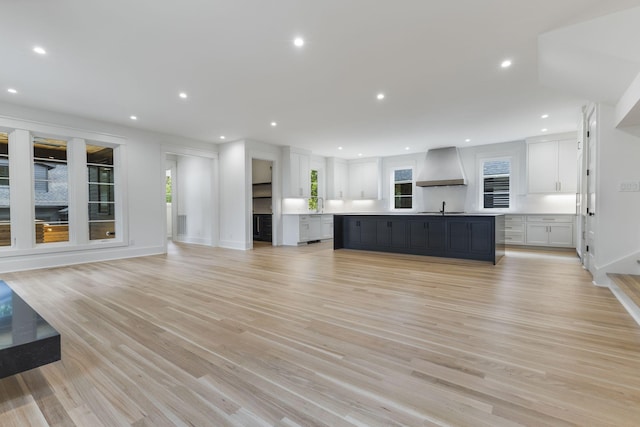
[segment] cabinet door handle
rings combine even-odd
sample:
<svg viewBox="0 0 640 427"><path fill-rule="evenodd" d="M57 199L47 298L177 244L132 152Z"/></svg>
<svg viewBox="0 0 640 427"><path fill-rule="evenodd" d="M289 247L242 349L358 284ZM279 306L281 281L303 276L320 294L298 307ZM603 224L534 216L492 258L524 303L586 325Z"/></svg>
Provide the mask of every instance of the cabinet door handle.
<svg viewBox="0 0 640 427"><path fill-rule="evenodd" d="M558 191L562 191L561 188L561 182L558 182Z"/></svg>

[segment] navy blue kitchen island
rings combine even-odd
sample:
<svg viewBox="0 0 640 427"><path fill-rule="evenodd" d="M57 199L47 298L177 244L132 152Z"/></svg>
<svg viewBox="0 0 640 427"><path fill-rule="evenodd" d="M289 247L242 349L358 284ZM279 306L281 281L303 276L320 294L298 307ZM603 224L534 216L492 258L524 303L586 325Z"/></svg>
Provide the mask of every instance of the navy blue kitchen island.
<svg viewBox="0 0 640 427"><path fill-rule="evenodd" d="M334 219L334 249L353 249L411 254L488 261L496 263L504 256L505 250L504 214L498 214L343 214L335 214Z"/></svg>
<svg viewBox="0 0 640 427"><path fill-rule="evenodd" d="M0 279L0 379L59 360L61 356L60 334L50 325L3 281Z"/></svg>

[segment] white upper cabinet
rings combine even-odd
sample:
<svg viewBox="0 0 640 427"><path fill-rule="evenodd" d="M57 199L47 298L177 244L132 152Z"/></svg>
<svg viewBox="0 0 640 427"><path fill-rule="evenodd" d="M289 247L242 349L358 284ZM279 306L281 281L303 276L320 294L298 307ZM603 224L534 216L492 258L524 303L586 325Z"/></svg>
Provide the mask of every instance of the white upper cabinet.
<svg viewBox="0 0 640 427"><path fill-rule="evenodd" d="M310 152L289 147L283 147L283 197L296 198L308 198L310 195Z"/></svg>
<svg viewBox="0 0 640 427"><path fill-rule="evenodd" d="M372 158L370 159L354 160L349 162L348 170L349 198L354 200L369 199L379 199L381 194L380 189L380 167L381 163L379 158Z"/></svg>
<svg viewBox="0 0 640 427"><path fill-rule="evenodd" d="M550 141L540 142L532 142L528 143L528 185L529 193L575 193L577 190L577 142L573 139L569 140Z"/></svg>
<svg viewBox="0 0 640 427"><path fill-rule="evenodd" d="M335 158L327 158L327 185L326 198L332 200L342 200L348 197L347 191L348 175L348 165L346 160Z"/></svg>

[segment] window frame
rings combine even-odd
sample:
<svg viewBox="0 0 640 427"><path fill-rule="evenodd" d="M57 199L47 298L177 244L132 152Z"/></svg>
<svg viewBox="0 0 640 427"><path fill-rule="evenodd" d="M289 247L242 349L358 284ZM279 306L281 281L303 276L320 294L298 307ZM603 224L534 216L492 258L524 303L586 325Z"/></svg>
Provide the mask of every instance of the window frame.
<svg viewBox="0 0 640 427"><path fill-rule="evenodd" d="M12 245L0 247L0 259L6 260L10 257L57 253L62 254L85 250L125 247L129 245L127 208L126 179L126 139L122 137L60 126L0 116L0 131L5 132L9 135L9 149L12 154L9 159L11 186L11 227ZM69 241L43 244L36 244L33 223L35 219L35 190L33 180L33 147L31 143L33 137L50 138L64 140L69 144L67 162L69 170L68 180L69 186ZM88 174L86 164L86 143L114 148L114 184L117 189L115 200L116 235L114 239L89 240L87 223L88 213Z"/></svg>
<svg viewBox="0 0 640 427"><path fill-rule="evenodd" d="M490 157L483 157L478 160L478 201L479 211L498 213L509 212L514 209L514 186L515 182L514 177L514 161L513 156L492 156ZM509 203L508 207L490 208L484 207L484 194L485 196L484 187L485 182L484 167L485 163L494 161L509 161L509 167ZM495 175L487 175L488 178Z"/></svg>
<svg viewBox="0 0 640 427"><path fill-rule="evenodd" d="M415 178L416 180L415 167L409 165L405 166L397 166L390 168L390 211L404 212L411 211L415 210ZM395 187L396 183L411 183L411 207L403 207L399 208L395 207L395 201L396 197L395 192ZM406 180L404 181L395 181L395 173L400 170L411 170L411 181ZM409 197L404 195L400 197Z"/></svg>

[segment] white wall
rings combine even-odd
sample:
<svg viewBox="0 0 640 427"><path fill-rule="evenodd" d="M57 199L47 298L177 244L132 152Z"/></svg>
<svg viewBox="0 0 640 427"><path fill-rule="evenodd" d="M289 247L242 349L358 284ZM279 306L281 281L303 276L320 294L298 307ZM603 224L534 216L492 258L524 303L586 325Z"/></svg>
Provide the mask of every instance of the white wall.
<svg viewBox="0 0 640 427"><path fill-rule="evenodd" d="M494 157L510 157L512 161L512 174L513 206L507 211L511 213L568 214L575 214L575 195L557 194L527 194L527 146L524 140L471 147L460 148L460 152L468 183L465 200L464 211L471 212L477 212L481 210L479 194L480 176L480 162L484 159ZM553 134L547 137L553 139Z"/></svg>
<svg viewBox="0 0 640 427"><path fill-rule="evenodd" d="M252 181L247 175L248 170L245 155L245 141L236 141L223 144L219 146L220 170L219 180L220 184L220 239L219 243L221 247L246 250L250 248L252 243L248 235L251 230L248 211L252 207L247 203L252 194L248 191Z"/></svg>
<svg viewBox="0 0 640 427"><path fill-rule="evenodd" d="M184 242L208 245L212 245L213 215L212 186L213 182L212 171L212 160L204 157L186 156L177 156L176 176L177 190L176 189L177 215L186 215L186 234L175 233L174 240Z"/></svg>
<svg viewBox="0 0 640 427"><path fill-rule="evenodd" d="M4 103L0 103L1 116L49 124L56 127L74 129L119 136L125 138L126 161L123 172L126 181L124 187L126 194L126 210L128 218L128 241L120 247L57 253L53 254L38 254L16 257L7 252L0 255L0 271L13 271L27 269L48 267L94 261L163 253L165 252L166 232L165 217L166 213L165 192L165 160L162 148L163 144L190 146L205 150L212 150L212 144L179 137L150 132L69 115L22 107Z"/></svg>
<svg viewBox="0 0 640 427"><path fill-rule="evenodd" d="M640 137L615 128L615 112L613 106L599 105L598 125L599 133L596 207L597 229L595 248L595 260L597 272L594 278L597 284L607 283L605 273L610 271L640 274L640 269L635 258L630 260L631 271L622 271L613 264L629 256L640 252L640 192L620 192L620 186L622 182L632 181L640 184Z"/></svg>

